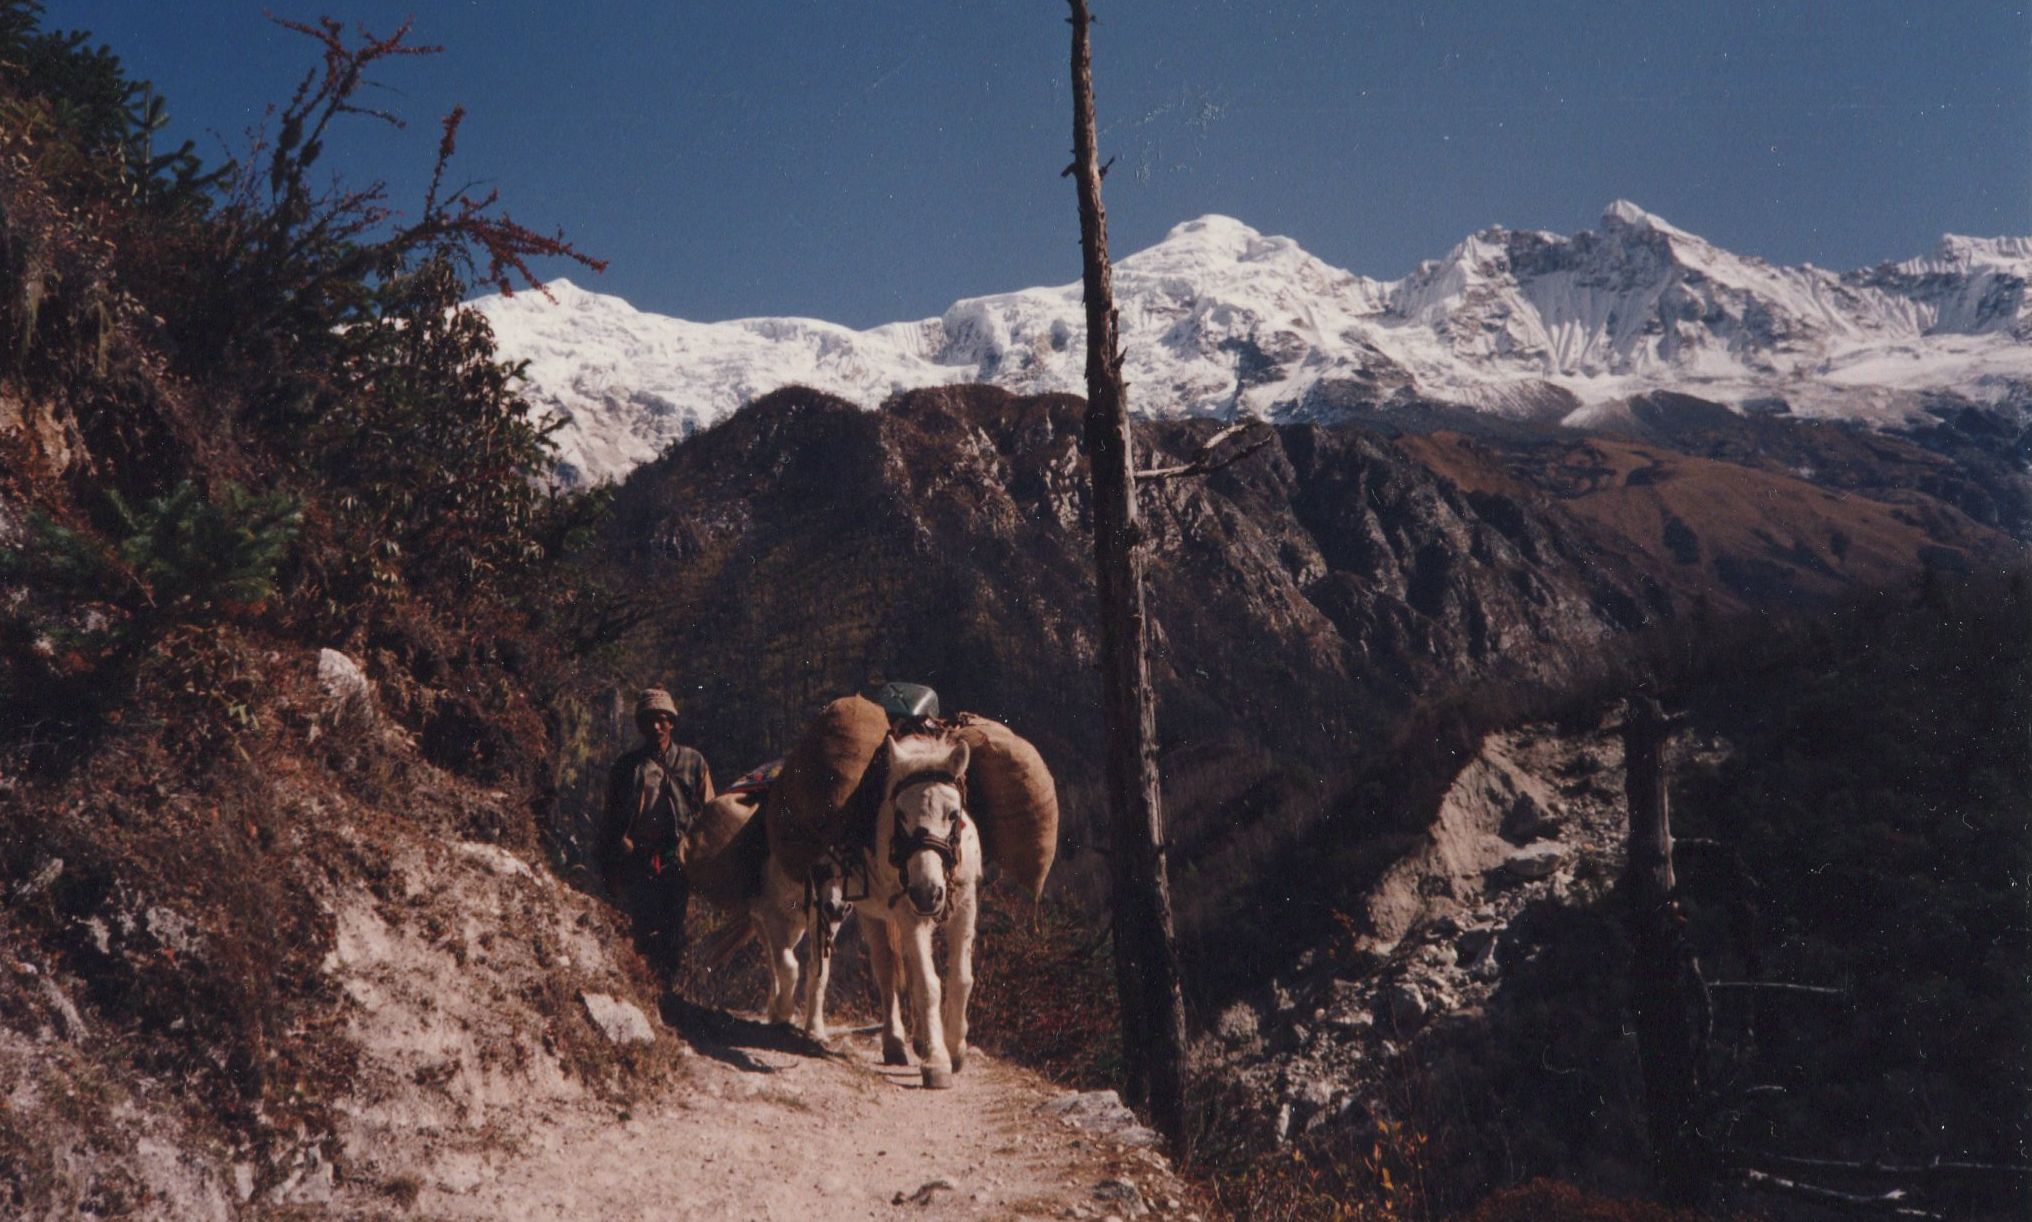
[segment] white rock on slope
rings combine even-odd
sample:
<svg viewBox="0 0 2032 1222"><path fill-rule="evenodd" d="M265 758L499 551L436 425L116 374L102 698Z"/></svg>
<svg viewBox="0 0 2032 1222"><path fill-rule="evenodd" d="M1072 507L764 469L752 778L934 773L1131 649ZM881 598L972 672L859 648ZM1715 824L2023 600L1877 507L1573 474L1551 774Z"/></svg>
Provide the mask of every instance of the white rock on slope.
<svg viewBox="0 0 2032 1222"><path fill-rule="evenodd" d="M656 1037L643 1011L632 1003L603 993L583 992L579 997L590 1017L611 1042L620 1045L635 1043L652 1043Z"/></svg>

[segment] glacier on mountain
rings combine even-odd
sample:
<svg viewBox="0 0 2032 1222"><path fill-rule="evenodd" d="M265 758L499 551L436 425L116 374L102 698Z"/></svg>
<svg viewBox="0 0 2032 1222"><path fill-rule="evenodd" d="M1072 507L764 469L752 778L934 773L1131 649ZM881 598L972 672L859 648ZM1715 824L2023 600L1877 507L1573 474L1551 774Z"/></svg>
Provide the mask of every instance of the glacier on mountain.
<svg viewBox="0 0 2032 1222"><path fill-rule="evenodd" d="M1724 250L1622 200L1607 207L1598 228L1570 236L1490 227L1398 281L1377 281L1325 264L1285 237L1267 236L1230 217L1207 216L1175 226L1160 243L1118 261L1114 277L1132 406L1145 416L1246 415L1276 420L1331 419L1347 411L1428 400L1585 426L1636 394L1668 389L1747 409L1898 424L1942 392L1983 402L2032 400L2032 237L1944 237L1929 256L1846 273L1774 265ZM896 390L965 381L991 382L1021 393L1083 392L1085 327L1079 283L959 300L938 317L856 330L812 318L762 318L704 324L646 313L561 279L549 291L480 300L506 359L528 360L528 398L566 420L557 437L568 479L617 479L680 439L782 385L805 384L873 407Z"/></svg>

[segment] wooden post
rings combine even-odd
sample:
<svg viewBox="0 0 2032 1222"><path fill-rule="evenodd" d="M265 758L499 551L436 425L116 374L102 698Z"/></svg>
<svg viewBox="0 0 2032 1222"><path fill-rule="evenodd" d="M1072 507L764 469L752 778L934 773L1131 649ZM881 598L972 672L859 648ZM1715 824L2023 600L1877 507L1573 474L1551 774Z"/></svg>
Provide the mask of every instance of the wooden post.
<svg viewBox="0 0 2032 1222"><path fill-rule="evenodd" d="M1112 817L1112 893L1114 940L1128 1094L1147 1108L1154 1126L1176 1145L1184 1131L1185 1018L1169 899L1155 738L1155 713L1148 666L1142 534L1136 498L1133 440L1127 409L1101 190L1102 169L1097 154L1090 47L1091 18L1086 0L1071 0L1075 155L1069 171L1077 183L1088 338L1085 437L1092 482L1106 754L1106 783Z"/></svg>
<svg viewBox="0 0 2032 1222"><path fill-rule="evenodd" d="M1714 1150L1699 1130L1709 1009L1706 985L1684 933L1684 919L1677 903L1664 752L1679 719L1667 719L1655 698L1633 696L1622 728L1629 824L1626 865L1621 885L1625 921L1633 946L1630 999L1643 1079L1655 1186L1661 1197L1676 1204L1697 1204L1704 1194L1714 1169Z"/></svg>

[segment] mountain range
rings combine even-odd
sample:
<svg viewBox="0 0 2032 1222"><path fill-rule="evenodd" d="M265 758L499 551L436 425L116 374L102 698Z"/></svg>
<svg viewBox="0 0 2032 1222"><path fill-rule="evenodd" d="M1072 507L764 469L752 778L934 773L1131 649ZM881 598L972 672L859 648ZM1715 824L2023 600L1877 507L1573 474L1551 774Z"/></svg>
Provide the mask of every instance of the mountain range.
<svg viewBox="0 0 2032 1222"><path fill-rule="evenodd" d="M1134 410L1151 418L1248 415L1279 422L1330 422L1442 405L1498 420L1590 427L1626 424L1632 402L1661 391L1696 397L1746 414L1849 421L1893 429L1925 424L1945 406L2000 407L2020 423L2032 401L2032 237L1943 237L1931 255L1844 273L1778 265L1727 251L1623 200L1605 209L1598 227L1569 236L1496 227L1480 231L1397 281L1375 280L1328 265L1293 242L1213 214L1175 226L1160 243L1119 260L1114 275ZM621 478L671 445L782 385L806 385L870 407L905 389L978 381L1024 394L1082 391L1085 335L1078 283L959 300L938 317L859 330L812 318L756 318L703 324L639 311L625 301L557 279L547 292L481 300L505 358L527 360L530 400L566 420L558 435L565 479L579 484Z"/></svg>

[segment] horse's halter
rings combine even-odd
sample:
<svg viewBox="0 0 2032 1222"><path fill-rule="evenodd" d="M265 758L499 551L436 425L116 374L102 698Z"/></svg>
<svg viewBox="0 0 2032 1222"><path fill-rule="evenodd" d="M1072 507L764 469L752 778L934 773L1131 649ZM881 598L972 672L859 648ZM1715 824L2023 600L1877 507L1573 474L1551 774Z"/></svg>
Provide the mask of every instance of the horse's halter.
<svg viewBox="0 0 2032 1222"><path fill-rule="evenodd" d="M905 790L918 785L943 783L952 785L964 794L960 777L950 772L935 770L914 774L901 783L891 795L894 821L888 854L890 865L903 877L909 858L921 852L930 852L939 858L949 880L959 866L965 814L963 805L955 814L948 834L941 838L927 828L910 829L906 827L898 799ZM955 888L949 881L945 889L944 899L933 919L942 922L950 913ZM889 901L892 907L903 898L905 891L900 889Z"/></svg>
<svg viewBox="0 0 2032 1222"><path fill-rule="evenodd" d="M838 847L827 849L824 855L839 883L842 903L849 905L868 897L871 889L866 864L850 865L845 854ZM816 949L822 959L830 958L835 946L836 926L821 915L818 925ZM804 909L808 915L817 910L819 905L818 864L806 872L804 884ZM861 886L859 894L854 893L853 884L858 876Z"/></svg>

